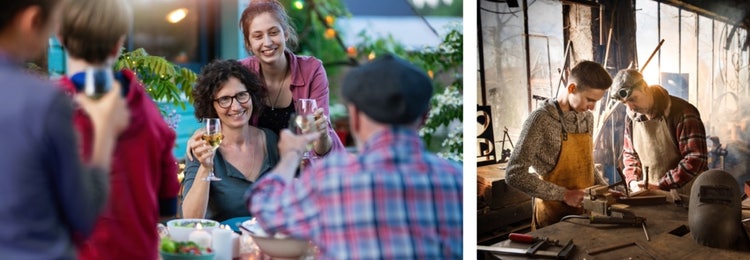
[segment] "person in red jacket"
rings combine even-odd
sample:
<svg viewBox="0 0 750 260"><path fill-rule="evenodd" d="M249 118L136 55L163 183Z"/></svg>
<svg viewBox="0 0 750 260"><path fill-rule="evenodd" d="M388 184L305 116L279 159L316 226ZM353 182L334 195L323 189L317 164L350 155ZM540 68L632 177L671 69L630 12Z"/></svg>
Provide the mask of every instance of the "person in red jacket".
<svg viewBox="0 0 750 260"><path fill-rule="evenodd" d="M60 86L69 93L85 92L87 85L119 84L130 111L130 125L118 138L111 166L111 195L102 214L98 219L91 237L78 245L80 259L158 259L159 236L156 228L160 216L173 216L176 211L176 199L180 188L177 179L178 165L172 154L176 134L165 122L160 112L132 71L126 70L112 72L113 61L117 58L132 20L132 14L126 0L79 0L68 2L63 11L63 19L58 36L68 55L68 74L60 79ZM93 133L90 119L80 109L76 109L73 118L75 127L81 137L80 150L85 161L91 158ZM100 72L87 79L86 70Z"/></svg>

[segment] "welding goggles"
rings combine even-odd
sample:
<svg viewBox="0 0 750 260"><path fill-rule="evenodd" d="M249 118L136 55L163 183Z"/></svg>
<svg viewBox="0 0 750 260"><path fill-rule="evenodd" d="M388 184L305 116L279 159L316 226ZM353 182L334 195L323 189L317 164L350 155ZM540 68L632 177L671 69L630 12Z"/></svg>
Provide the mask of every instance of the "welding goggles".
<svg viewBox="0 0 750 260"><path fill-rule="evenodd" d="M615 100L622 101L626 99L632 94L633 90L640 88L643 84L644 80L640 79L634 83L630 85L623 85L615 91L612 93L611 98Z"/></svg>

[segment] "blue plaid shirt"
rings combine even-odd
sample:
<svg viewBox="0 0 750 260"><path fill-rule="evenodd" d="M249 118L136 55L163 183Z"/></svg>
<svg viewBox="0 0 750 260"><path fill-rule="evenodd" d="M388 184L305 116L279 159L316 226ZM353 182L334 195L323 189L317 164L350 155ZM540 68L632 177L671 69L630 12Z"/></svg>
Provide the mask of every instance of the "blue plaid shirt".
<svg viewBox="0 0 750 260"><path fill-rule="evenodd" d="M340 154L329 156L306 170L299 179L287 183L279 175L270 173L252 187L249 193L248 208L266 230L272 233L280 232L298 238L310 239L318 246L320 259L458 259L462 258L462 170L460 165L444 160L426 151L415 130L393 127L371 137L357 156Z"/></svg>

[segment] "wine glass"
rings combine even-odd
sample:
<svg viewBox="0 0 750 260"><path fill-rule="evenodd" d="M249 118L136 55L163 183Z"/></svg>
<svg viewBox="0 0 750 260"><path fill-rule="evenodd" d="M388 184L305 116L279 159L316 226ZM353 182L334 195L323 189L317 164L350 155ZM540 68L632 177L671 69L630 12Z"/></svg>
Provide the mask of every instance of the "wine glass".
<svg viewBox="0 0 750 260"><path fill-rule="evenodd" d="M297 128L297 132L300 134L310 133L317 130L315 124L315 120L314 113L317 108L317 104L315 99L299 99L295 104L296 113L295 122ZM302 164L305 165L309 164L310 160L314 158L310 151L312 148L312 144L309 144L303 154L302 159Z"/></svg>
<svg viewBox="0 0 750 260"><path fill-rule="evenodd" d="M221 132L221 123L219 118L203 118L205 130L203 134L202 139L208 143L211 147L213 151L211 160L212 162L215 155L215 153L223 139L223 135ZM209 174L210 175L203 179L206 181L218 181L222 179L217 177L216 177L213 170L213 165L210 170Z"/></svg>

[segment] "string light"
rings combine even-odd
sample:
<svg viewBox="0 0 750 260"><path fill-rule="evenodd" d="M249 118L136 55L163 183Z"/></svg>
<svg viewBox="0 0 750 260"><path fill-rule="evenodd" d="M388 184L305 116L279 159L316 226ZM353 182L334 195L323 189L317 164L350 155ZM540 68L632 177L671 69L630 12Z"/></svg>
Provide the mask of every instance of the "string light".
<svg viewBox="0 0 750 260"><path fill-rule="evenodd" d="M333 26L333 25L335 21L334 17L330 15L327 15L325 18L325 20L328 27Z"/></svg>
<svg viewBox="0 0 750 260"><path fill-rule="evenodd" d="M349 46L346 51L348 56L353 58L357 56L357 49L353 46Z"/></svg>
<svg viewBox="0 0 750 260"><path fill-rule="evenodd" d="M371 60L375 59L376 57L376 55L374 51L371 51L369 55L368 54L368 59Z"/></svg>
<svg viewBox="0 0 750 260"><path fill-rule="evenodd" d="M427 72L429 77L431 78L429 79L433 79L434 78L434 74L433 70L428 70Z"/></svg>
<svg viewBox="0 0 750 260"><path fill-rule="evenodd" d="M296 9L301 10L304 8L304 1L302 0L295 0L293 4Z"/></svg>
<svg viewBox="0 0 750 260"><path fill-rule="evenodd" d="M334 29L330 28L326 29L324 36L326 39L331 39L335 37L336 35L336 31Z"/></svg>

